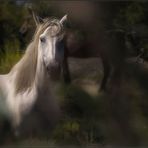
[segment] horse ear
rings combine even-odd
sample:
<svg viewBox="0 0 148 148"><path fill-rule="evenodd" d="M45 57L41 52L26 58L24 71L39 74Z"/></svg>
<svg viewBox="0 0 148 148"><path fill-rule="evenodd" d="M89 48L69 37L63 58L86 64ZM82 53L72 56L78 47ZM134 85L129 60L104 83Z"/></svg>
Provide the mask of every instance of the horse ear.
<svg viewBox="0 0 148 148"><path fill-rule="evenodd" d="M61 18L60 23L63 24L67 19L67 14L65 15Z"/></svg>
<svg viewBox="0 0 148 148"><path fill-rule="evenodd" d="M32 10L33 9L29 7L28 10L31 14L32 15L36 25L37 26L41 23L43 23L43 19L35 14L36 13Z"/></svg>
<svg viewBox="0 0 148 148"><path fill-rule="evenodd" d="M34 14L36 13L32 12L32 15L36 25L37 26L42 23L43 23L43 19L40 17Z"/></svg>

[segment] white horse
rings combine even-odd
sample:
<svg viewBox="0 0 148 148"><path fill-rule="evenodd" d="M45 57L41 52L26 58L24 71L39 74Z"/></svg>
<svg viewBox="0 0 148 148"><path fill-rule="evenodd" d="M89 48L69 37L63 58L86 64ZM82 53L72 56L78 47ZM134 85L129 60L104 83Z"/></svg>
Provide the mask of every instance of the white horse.
<svg viewBox="0 0 148 148"><path fill-rule="evenodd" d="M56 114L59 110L58 105L52 94L52 86L51 79L53 79L55 75L59 74L60 67L60 63L61 63L64 57L63 55L64 51L64 46L62 42L64 37L63 22L68 18L66 14L62 19L58 20L59 19L45 19L41 24L34 16L37 26L36 31L34 36L31 42L27 48L25 53L21 60L13 67L9 73L4 75L0 75L0 113L6 118L10 121L12 128L17 129L21 123L24 119L25 115L29 114L36 103L40 108L41 111L46 114L46 116L50 121L50 115Z"/></svg>

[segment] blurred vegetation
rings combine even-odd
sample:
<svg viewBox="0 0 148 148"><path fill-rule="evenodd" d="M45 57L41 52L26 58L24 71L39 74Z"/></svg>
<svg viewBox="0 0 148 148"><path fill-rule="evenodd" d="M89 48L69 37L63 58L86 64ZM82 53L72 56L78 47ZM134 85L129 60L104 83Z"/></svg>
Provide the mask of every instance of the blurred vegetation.
<svg viewBox="0 0 148 148"><path fill-rule="evenodd" d="M58 93L60 97L61 107L63 114L62 118L53 132L51 139L53 142L63 144L87 144L91 143L129 145L127 144L136 145L148 145L148 84L148 65L137 64L127 64L127 68L120 88L114 87L119 91L116 93L107 93L103 92L94 97L83 90L79 87L72 84L68 86L62 84ZM31 0L27 2L23 1L7 0L1 0L0 9L0 73L7 73L12 67L21 57L25 48L31 39L30 35L24 37L25 42L21 42L19 34L19 30L26 17L30 15L27 9L28 5L32 4L34 8L42 17L51 15L60 16L59 10L52 8L49 1L37 1ZM111 25L114 28L123 28L128 30L141 24L147 27L148 23L148 2L131 2L123 2L127 5L121 5L116 1L118 8L114 13L115 18L111 18ZM145 50L145 60L148 55L148 43L142 29L140 32L142 42L142 46ZM111 1L110 4L112 6Z"/></svg>
<svg viewBox="0 0 148 148"><path fill-rule="evenodd" d="M22 56L23 52L22 53L19 49L19 42L16 38L15 40L11 41L4 42L7 44L4 45L5 53L1 53L0 66L0 70L1 74L5 74L9 72L13 66L17 63Z"/></svg>

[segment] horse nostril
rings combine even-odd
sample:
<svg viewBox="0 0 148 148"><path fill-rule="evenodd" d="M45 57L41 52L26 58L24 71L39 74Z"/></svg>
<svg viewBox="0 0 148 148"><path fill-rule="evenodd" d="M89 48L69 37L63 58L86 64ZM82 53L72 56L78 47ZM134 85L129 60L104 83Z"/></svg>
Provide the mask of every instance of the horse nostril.
<svg viewBox="0 0 148 148"><path fill-rule="evenodd" d="M56 62L62 62L64 58L64 54L56 54L55 59Z"/></svg>
<svg viewBox="0 0 148 148"><path fill-rule="evenodd" d="M53 64L54 67L57 68L59 67L59 62L58 61L54 61Z"/></svg>
<svg viewBox="0 0 148 148"><path fill-rule="evenodd" d="M48 68L47 66L48 71L54 71L60 67L60 65L58 61L54 60L48 65Z"/></svg>
<svg viewBox="0 0 148 148"><path fill-rule="evenodd" d="M47 70L50 76L53 80L58 80L60 77L60 72L61 68L60 67L60 63L54 60L55 61L53 61L48 65Z"/></svg>

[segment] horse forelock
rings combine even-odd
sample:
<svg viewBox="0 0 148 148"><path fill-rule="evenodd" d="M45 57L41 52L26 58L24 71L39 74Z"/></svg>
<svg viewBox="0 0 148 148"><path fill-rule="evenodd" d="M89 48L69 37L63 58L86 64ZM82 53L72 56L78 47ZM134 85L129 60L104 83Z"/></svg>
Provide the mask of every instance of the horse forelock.
<svg viewBox="0 0 148 148"><path fill-rule="evenodd" d="M45 31L45 29L51 25L56 25L60 27L60 29L58 33L62 32L62 27L60 23L59 24L59 20L55 19L44 19L44 23L40 24L37 28L32 41L31 42L28 46L24 55L20 61L20 62L17 63L11 71L16 71L15 84L15 90L16 94L20 92L25 91L32 88L35 77L37 65L38 47L39 38L41 34Z"/></svg>
<svg viewBox="0 0 148 148"><path fill-rule="evenodd" d="M61 35L63 32L63 26L58 19L54 18L55 19L51 19L47 18L49 19L44 19L43 28L43 30L49 27L50 25L51 28L49 29L53 31L51 32L54 32L54 35L53 36L57 36ZM55 28L52 26L57 26L57 29L53 29ZM52 35L50 33L51 37Z"/></svg>

